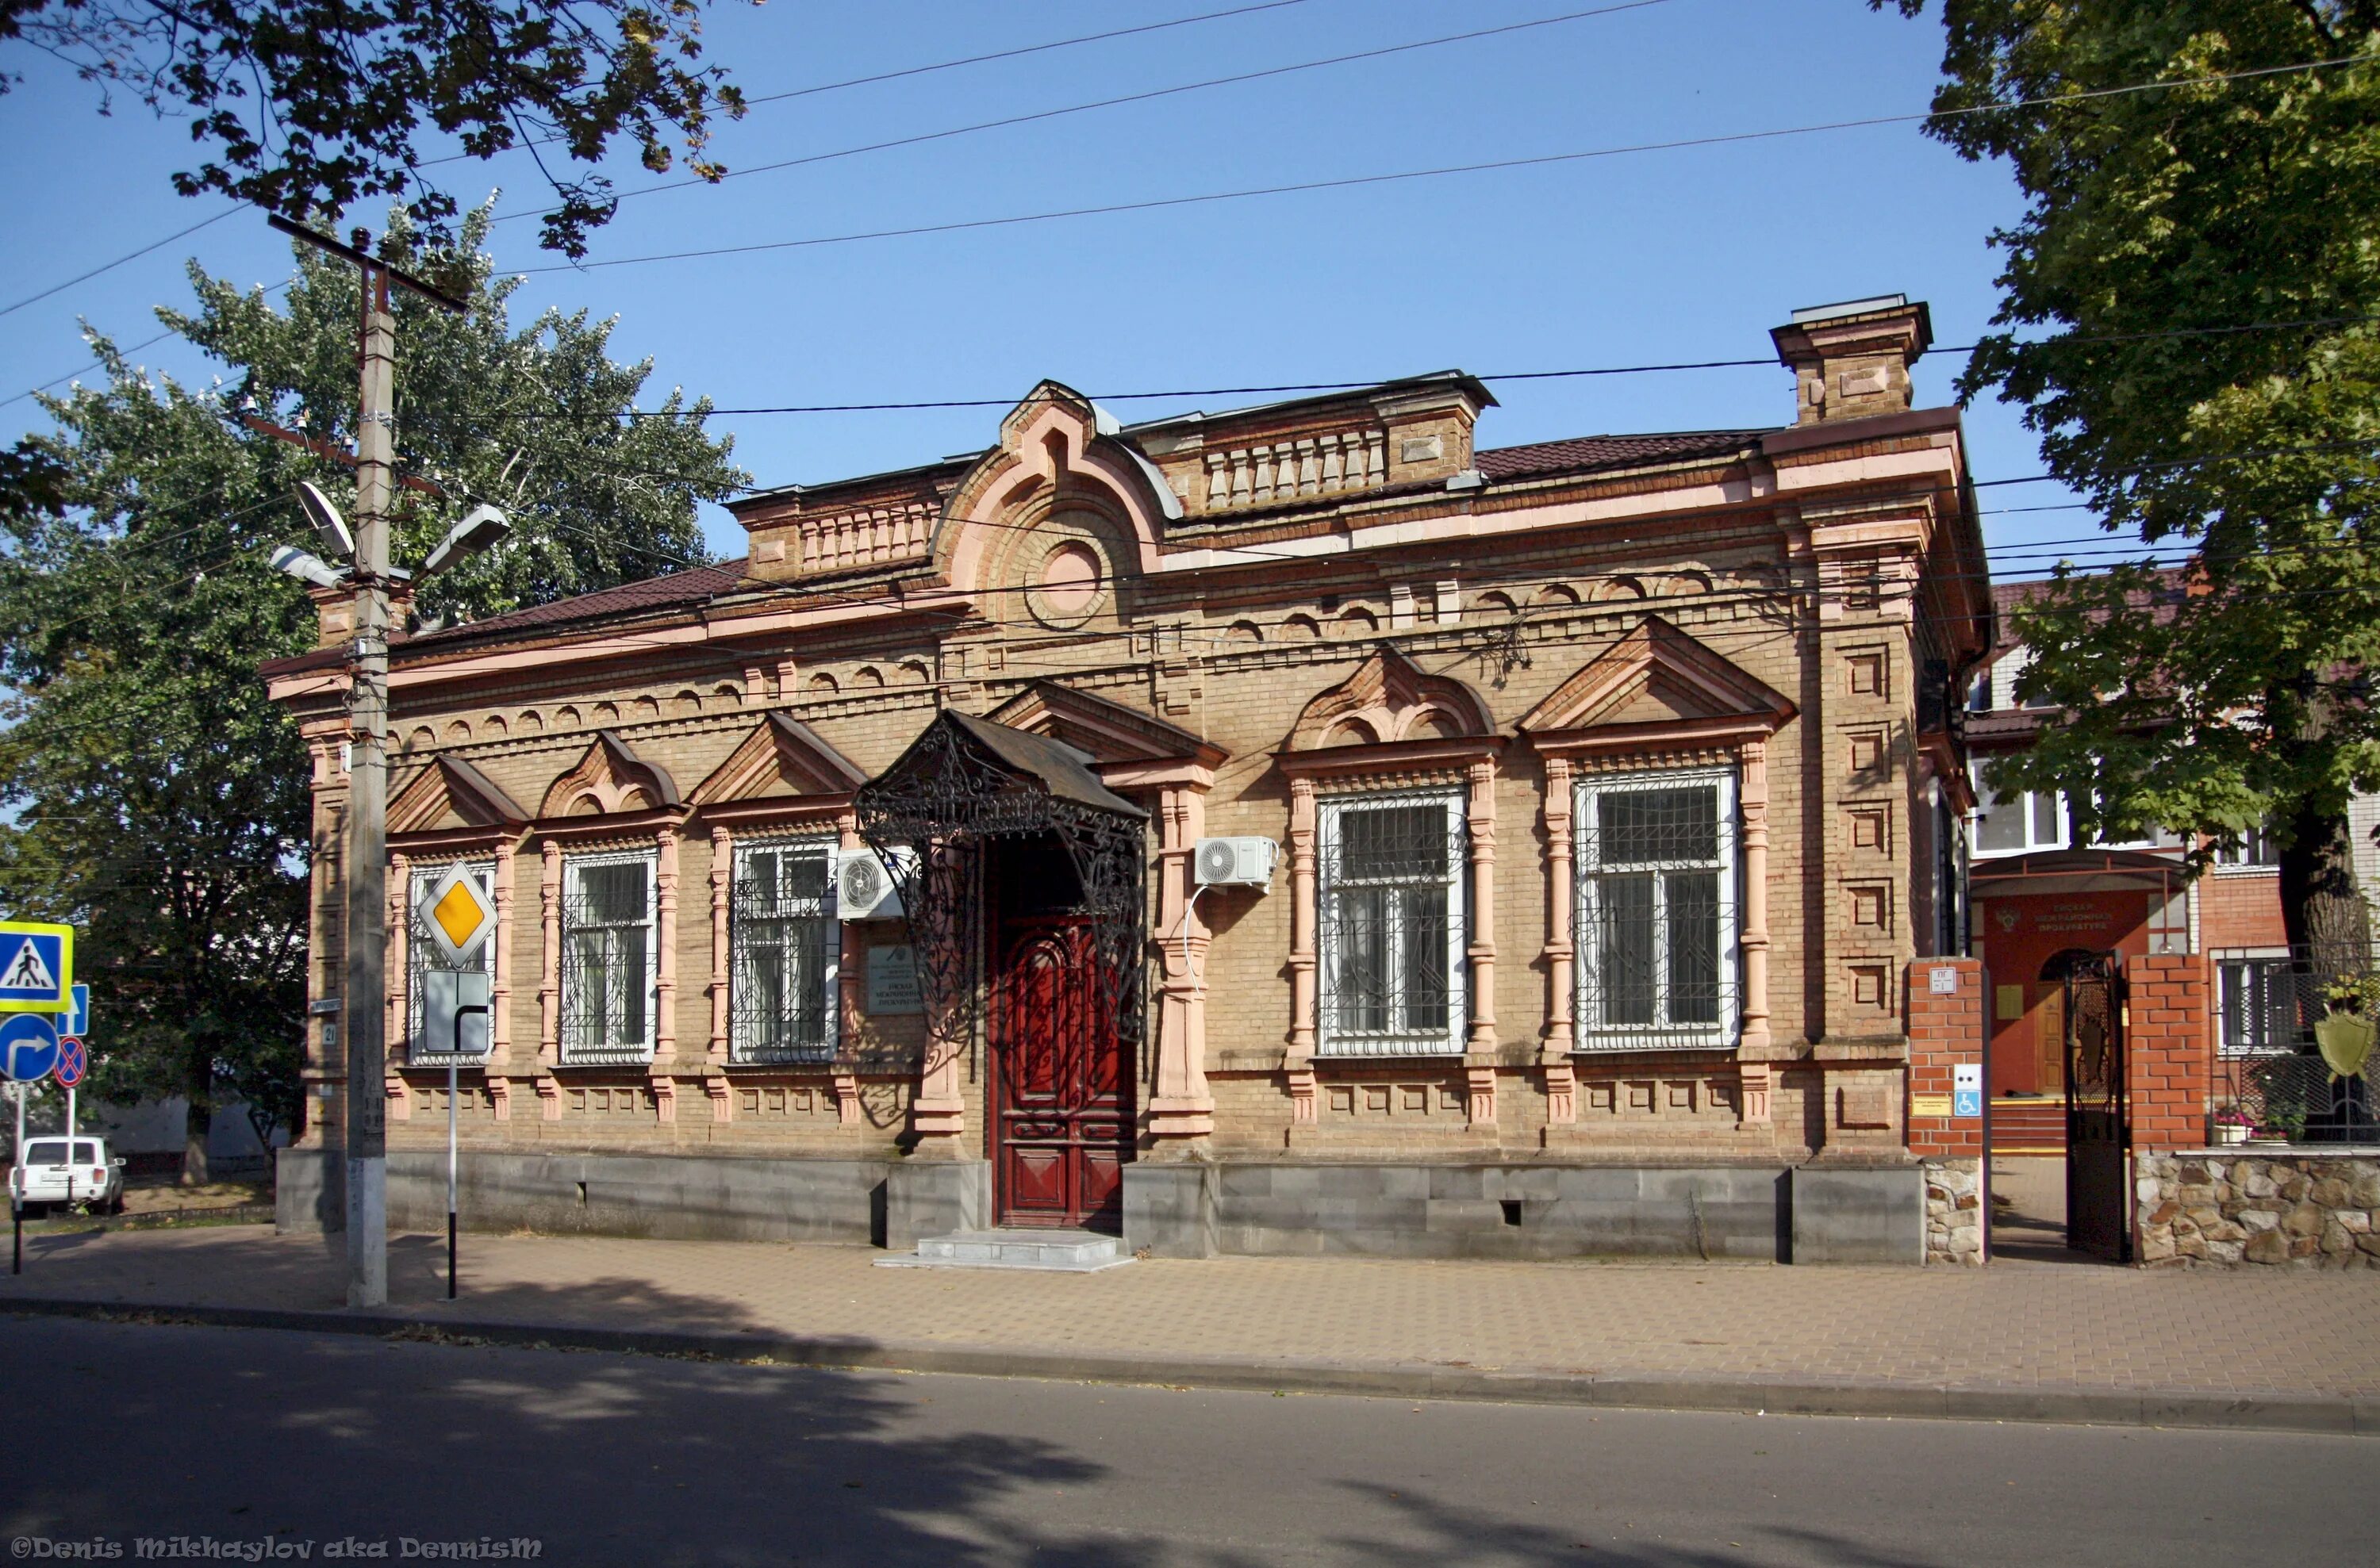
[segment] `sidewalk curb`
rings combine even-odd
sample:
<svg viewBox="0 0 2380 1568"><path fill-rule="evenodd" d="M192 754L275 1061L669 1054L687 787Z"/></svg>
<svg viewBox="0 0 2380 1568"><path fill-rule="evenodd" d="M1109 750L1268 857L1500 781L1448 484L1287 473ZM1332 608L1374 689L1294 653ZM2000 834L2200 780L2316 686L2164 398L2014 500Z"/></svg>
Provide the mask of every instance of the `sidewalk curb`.
<svg viewBox="0 0 2380 1568"><path fill-rule="evenodd" d="M1321 1360L1250 1360L892 1343L828 1336L620 1329L437 1319L346 1309L310 1310L0 1297L0 1313L382 1336L441 1337L521 1347L688 1357L832 1369L868 1369L1265 1392L1725 1412L2306 1432L2380 1437L2380 1398L2283 1391L2222 1393L2156 1388L2087 1388L1976 1382L1924 1383L1534 1370Z"/></svg>

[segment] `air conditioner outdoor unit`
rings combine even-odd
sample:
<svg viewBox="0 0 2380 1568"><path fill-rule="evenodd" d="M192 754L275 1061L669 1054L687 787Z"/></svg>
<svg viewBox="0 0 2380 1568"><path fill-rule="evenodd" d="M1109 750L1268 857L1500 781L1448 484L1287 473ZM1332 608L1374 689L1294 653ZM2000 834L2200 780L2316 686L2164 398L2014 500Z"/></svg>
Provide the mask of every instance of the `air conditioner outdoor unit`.
<svg viewBox="0 0 2380 1568"><path fill-rule="evenodd" d="M1194 858L1195 884L1204 887L1220 886L1269 887L1278 847L1272 839L1257 837L1201 838L1196 844Z"/></svg>
<svg viewBox="0 0 2380 1568"><path fill-rule="evenodd" d="M844 921L896 919L905 912L897 885L881 859L871 850L860 850L843 852L837 870L836 897L838 916Z"/></svg>

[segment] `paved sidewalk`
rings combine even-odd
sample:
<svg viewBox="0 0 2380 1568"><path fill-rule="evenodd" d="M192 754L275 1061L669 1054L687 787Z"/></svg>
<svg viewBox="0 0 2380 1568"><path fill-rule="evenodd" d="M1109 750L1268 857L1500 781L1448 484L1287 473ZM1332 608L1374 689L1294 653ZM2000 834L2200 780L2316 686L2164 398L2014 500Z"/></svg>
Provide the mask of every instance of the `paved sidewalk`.
<svg viewBox="0 0 2380 1568"><path fill-rule="evenodd" d="M1237 1258L1147 1261L1090 1275L879 1269L868 1248L518 1236L465 1237L462 1299L444 1301L443 1237L393 1237L390 1309L370 1316L343 1307L343 1259L323 1242L243 1226L179 1232L67 1234L28 1237L25 1274L0 1277L0 1306L187 1310L218 1320L380 1332L407 1323L552 1343L757 1356L812 1362L1139 1381L1743 1408L2262 1425L2380 1432L2380 1273L2144 1272L2075 1262L2004 1262L1976 1270Z"/></svg>

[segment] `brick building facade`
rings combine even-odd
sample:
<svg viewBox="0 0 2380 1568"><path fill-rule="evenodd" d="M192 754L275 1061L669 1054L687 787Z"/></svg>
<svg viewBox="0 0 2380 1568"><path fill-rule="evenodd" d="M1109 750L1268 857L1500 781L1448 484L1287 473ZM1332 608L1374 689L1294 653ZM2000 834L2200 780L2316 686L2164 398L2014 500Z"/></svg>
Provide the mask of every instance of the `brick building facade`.
<svg viewBox="0 0 2380 1568"><path fill-rule="evenodd" d="M392 1223L430 1219L442 1188L446 1055L461 1040L466 1222L654 1234L868 1238L990 1224L1108 1225L1160 1253L1325 1249L1540 1256L1616 1251L1911 1258L1922 1250L1926 1183L1912 1142L1910 967L1959 946L1968 781L1949 697L1991 647L1992 606L1957 413L1911 408L1907 369L1927 344L1925 309L1893 297L1800 313L1774 337L1796 384L1786 427L1476 446L1489 391L1462 373L1130 427L1055 382L1021 400L982 452L896 473L765 492L737 503L748 557L394 643L387 1037ZM325 601L322 649L266 669L315 754L313 1121L284 1163L285 1217L325 1212L336 1125L342 606ZM412 904L458 862L494 899L486 1022L455 1033L454 978L425 960ZM1279 851L1269 880L1200 881L1201 842L1263 839Z"/></svg>

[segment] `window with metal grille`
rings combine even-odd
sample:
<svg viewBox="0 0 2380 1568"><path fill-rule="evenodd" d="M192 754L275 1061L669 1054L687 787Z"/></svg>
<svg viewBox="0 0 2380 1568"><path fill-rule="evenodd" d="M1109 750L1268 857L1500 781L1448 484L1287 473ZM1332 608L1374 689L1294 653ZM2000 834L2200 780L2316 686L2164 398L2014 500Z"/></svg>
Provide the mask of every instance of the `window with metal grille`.
<svg viewBox="0 0 2380 1568"><path fill-rule="evenodd" d="M482 1063L489 1049L491 1015L468 1012L461 1017L460 1053L456 1051L457 1004L489 1005L496 944L492 935L485 940L461 972L447 966L427 927L420 904L444 876L446 865L416 866L408 872L405 905L408 925L407 948L407 995L406 1016L407 1060L415 1065L436 1065L455 1061ZM492 905L495 867L492 862L467 863L466 872Z"/></svg>
<svg viewBox="0 0 2380 1568"><path fill-rule="evenodd" d="M563 917L562 1055L565 1065L646 1062L652 1053L656 976L653 925L655 862L650 853L576 857L566 864Z"/></svg>
<svg viewBox="0 0 2380 1568"><path fill-rule="evenodd" d="M835 857L832 840L777 840L736 846L731 916L732 987L731 1051L734 1061L750 1063L819 1061L832 1058L837 1043L840 928L833 899Z"/></svg>
<svg viewBox="0 0 2380 1568"><path fill-rule="evenodd" d="M2228 959L2216 964L2221 1004L2220 1053L2228 1057L2289 1054L2298 1050L2311 1036L2299 1022L2298 993L2299 980L2289 957Z"/></svg>
<svg viewBox="0 0 2380 1568"><path fill-rule="evenodd" d="M1581 1051L1731 1046L1737 1023L1736 786L1729 770L1694 770L1589 778L1576 790L1576 1043Z"/></svg>
<svg viewBox="0 0 2380 1568"><path fill-rule="evenodd" d="M1318 891L1320 935L1319 1050L1332 1054L1380 1055L1461 1052L1467 1016L1464 982L1463 811L1460 795L1434 793L1343 798L1320 802Z"/></svg>

